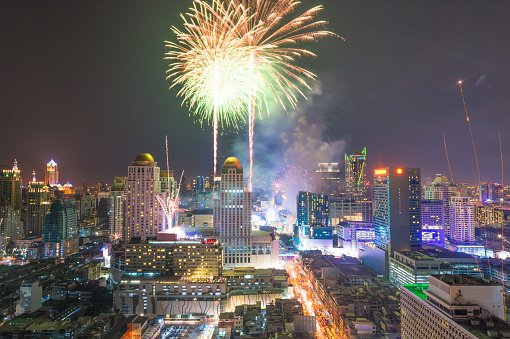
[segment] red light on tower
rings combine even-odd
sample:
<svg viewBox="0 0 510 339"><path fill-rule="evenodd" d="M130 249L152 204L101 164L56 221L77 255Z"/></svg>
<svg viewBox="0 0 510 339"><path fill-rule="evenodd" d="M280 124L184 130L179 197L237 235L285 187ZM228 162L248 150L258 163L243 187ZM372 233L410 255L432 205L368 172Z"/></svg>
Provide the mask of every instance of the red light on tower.
<svg viewBox="0 0 510 339"><path fill-rule="evenodd" d="M399 168L396 170L397 174L402 174L403 173L403 169L401 168Z"/></svg>

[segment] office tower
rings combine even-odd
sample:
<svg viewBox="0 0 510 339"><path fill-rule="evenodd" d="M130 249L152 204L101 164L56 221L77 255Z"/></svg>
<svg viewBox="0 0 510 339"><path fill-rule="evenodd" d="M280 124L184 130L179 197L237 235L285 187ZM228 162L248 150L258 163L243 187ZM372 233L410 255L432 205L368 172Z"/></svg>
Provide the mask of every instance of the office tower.
<svg viewBox="0 0 510 339"><path fill-rule="evenodd" d="M390 259L389 265L390 269L390 281L395 285L399 287L404 284L429 284L429 275L453 274L453 267L447 263L442 262L432 257L417 251L395 251Z"/></svg>
<svg viewBox="0 0 510 339"><path fill-rule="evenodd" d="M214 203L213 220L213 232L219 241L223 249L224 264L223 269L231 269L237 266L250 266L251 260L251 192L246 191L244 187L244 181L243 168L237 158L233 157L228 157L221 169L221 177L219 193L219 199L215 199Z"/></svg>
<svg viewBox="0 0 510 339"><path fill-rule="evenodd" d="M330 222L332 226L337 225L341 222L351 221L366 222L373 222L373 201L357 199L351 195L350 196L338 197L330 197Z"/></svg>
<svg viewBox="0 0 510 339"><path fill-rule="evenodd" d="M35 177L35 173L34 171L32 181L29 183L27 191L27 210L26 237L35 235L39 236L43 234L43 229L45 216L50 207L52 198L49 187L44 184L44 182L38 182Z"/></svg>
<svg viewBox="0 0 510 339"><path fill-rule="evenodd" d="M350 155L345 154L345 172L346 192L351 194L364 196L367 192L366 177L366 146L359 155L357 149L354 154Z"/></svg>
<svg viewBox="0 0 510 339"><path fill-rule="evenodd" d="M444 215L445 231L448 235L450 228L450 219L449 215L450 211L449 206L450 201L450 197L456 192L457 188L447 177L440 174L436 174L436 177L433 182L425 187L424 192L424 200L439 200L443 201L444 209Z"/></svg>
<svg viewBox="0 0 510 339"><path fill-rule="evenodd" d="M420 169L416 168L401 167L397 168L393 167L375 169L374 186L374 210L375 244L380 248L388 252L390 256L396 251L402 251L417 250L421 248L421 237L420 233L421 225L421 200Z"/></svg>
<svg viewBox="0 0 510 339"><path fill-rule="evenodd" d="M97 214L97 198L89 193L83 196L82 196L78 202L78 219L81 221L88 219L86 218L92 219L96 218Z"/></svg>
<svg viewBox="0 0 510 339"><path fill-rule="evenodd" d="M21 190L22 182L21 173L18 168L16 159L15 158L13 168L10 170L3 170L2 175L0 179L0 206L10 206L16 210L20 210L22 202L22 188Z"/></svg>
<svg viewBox="0 0 510 339"><path fill-rule="evenodd" d="M128 176L126 182L126 188L125 241L128 242L134 237L140 238L145 241L149 237L155 236L162 231L162 225L163 219L160 207L156 198L156 194L161 193L160 169L152 156L147 153L140 153L136 157L131 166L128 166Z"/></svg>
<svg viewBox="0 0 510 339"><path fill-rule="evenodd" d="M125 192L126 184L127 177L115 177L109 193L109 205L108 220L110 239L112 242L119 241L123 239L124 231L124 220L125 206L126 196Z"/></svg>
<svg viewBox="0 0 510 339"><path fill-rule="evenodd" d="M465 275L430 275L428 284L422 284L402 285L400 299L401 312L402 338L411 339L434 338L457 338L461 339L474 338L505 338L510 331L510 325L503 321L505 309L503 293L501 285L480 278L476 278Z"/></svg>
<svg viewBox="0 0 510 339"><path fill-rule="evenodd" d="M205 192L205 178L203 176L199 176L197 177L196 186L196 192Z"/></svg>
<svg viewBox="0 0 510 339"><path fill-rule="evenodd" d="M474 205L469 195L465 192L458 192L451 196L450 201L450 233L449 231L450 240L454 242L473 242L475 239L474 227L473 223L474 219Z"/></svg>
<svg viewBox="0 0 510 339"><path fill-rule="evenodd" d="M323 227L330 226L329 201L330 201L329 196L321 194L316 194L308 192L300 191L297 197L297 222L298 226L308 225L315 227Z"/></svg>
<svg viewBox="0 0 510 339"><path fill-rule="evenodd" d="M78 219L76 209L75 201L71 199L58 199L53 202L48 213L45 218L43 240L44 238L44 258L64 258L77 252L78 252L78 243L79 239L78 234Z"/></svg>
<svg viewBox="0 0 510 339"><path fill-rule="evenodd" d="M59 175L57 163L55 162L53 158L47 163L47 164L45 176L45 185L52 187L56 185L59 181Z"/></svg>
<svg viewBox="0 0 510 339"><path fill-rule="evenodd" d="M340 195L340 171L338 163L319 163L316 172L319 185L319 192L326 195Z"/></svg>
<svg viewBox="0 0 510 339"><path fill-rule="evenodd" d="M445 246L445 229L444 204L442 200L422 200L421 205L421 234L422 244L424 243L431 244L443 247Z"/></svg>
<svg viewBox="0 0 510 339"><path fill-rule="evenodd" d="M19 309L17 310L17 314L29 313L34 312L42 306L42 287L39 283L39 281L22 281L19 292L20 296L19 305Z"/></svg>

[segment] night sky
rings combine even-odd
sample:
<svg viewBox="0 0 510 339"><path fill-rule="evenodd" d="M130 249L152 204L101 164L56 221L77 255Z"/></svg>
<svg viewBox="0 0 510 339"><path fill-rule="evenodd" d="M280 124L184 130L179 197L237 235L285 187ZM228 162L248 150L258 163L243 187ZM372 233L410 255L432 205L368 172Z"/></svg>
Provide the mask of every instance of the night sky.
<svg viewBox="0 0 510 339"><path fill-rule="evenodd" d="M346 39L328 38L306 46L319 56L315 59L302 60L298 63L319 75L309 102L301 101L301 112L275 112L255 129L269 131L259 143L272 141L273 145L265 150L275 149L289 133L294 135L294 143L303 141L296 134L297 116L304 114L308 122L298 128L305 136L309 126L322 144L335 148L328 161L343 162L343 153L367 147L368 168L402 165L421 168L424 181L438 173L448 174L442 134L444 130L455 182L478 182L471 141L457 81L462 79L465 97L479 158L482 181L501 181L498 131L502 136L503 155L510 165L510 9L510 1L377 1L303 0L299 12L321 3L326 7L320 18L330 21L329 29ZM169 28L173 25L181 27L180 14L191 4L191 0L157 1L0 1L0 110L1 114L0 163L10 166L16 157L26 183L34 169L42 181L45 163L53 156L58 163L61 183L69 180L77 187L86 178L92 186L97 179L110 183L115 175L127 175L127 167L138 152L149 152L165 167L164 138L169 135L171 167L179 171L184 167L188 177L210 174L212 165L212 133L210 127L201 127L176 97L177 89L169 90L170 82L165 79L164 40L176 40ZM246 131L241 130L240 135L228 134L220 139L222 155L246 156L238 153ZM277 128L282 120L296 125L281 134ZM314 169L316 158L303 165Z"/></svg>

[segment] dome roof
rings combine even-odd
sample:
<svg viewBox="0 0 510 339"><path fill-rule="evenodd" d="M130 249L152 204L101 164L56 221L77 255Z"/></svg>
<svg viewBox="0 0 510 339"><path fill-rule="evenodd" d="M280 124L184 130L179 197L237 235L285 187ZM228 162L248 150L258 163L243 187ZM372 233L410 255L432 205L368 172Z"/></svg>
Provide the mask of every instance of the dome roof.
<svg viewBox="0 0 510 339"><path fill-rule="evenodd" d="M227 158L224 164L224 166L229 167L234 167L238 169L241 169L242 167L239 161L236 157L230 157L228 158Z"/></svg>
<svg viewBox="0 0 510 339"><path fill-rule="evenodd" d="M147 153L141 153L136 156L134 161L137 162L154 162L154 159L151 154Z"/></svg>

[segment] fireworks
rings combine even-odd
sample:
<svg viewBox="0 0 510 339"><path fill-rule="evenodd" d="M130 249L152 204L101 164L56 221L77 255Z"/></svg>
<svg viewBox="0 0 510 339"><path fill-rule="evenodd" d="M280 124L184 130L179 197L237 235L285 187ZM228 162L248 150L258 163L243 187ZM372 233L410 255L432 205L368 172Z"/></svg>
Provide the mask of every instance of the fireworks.
<svg viewBox="0 0 510 339"><path fill-rule="evenodd" d="M289 15L295 11L300 2L293 0L212 0L211 5L201 0L194 0L194 5L186 15L181 15L184 21L185 32L172 28L177 37L177 43L166 42L166 46L171 49L166 54L166 59L173 60L167 73L169 79L173 80L173 85L183 85L178 94L193 113L199 116L202 121L212 122L214 127L215 143L215 161L214 166L216 171L216 157L218 124L236 127L248 117L250 140L250 170L249 189L251 190L253 159L253 141L255 112L268 111L268 99L277 102L285 109L287 101L291 107L296 107L298 100L297 95L305 96L300 87L310 88L305 80L315 78L314 74L294 64L297 58L316 55L312 52L298 47L298 43L315 41L319 38L335 34L319 29L327 23L323 21L314 21L315 16L322 10L323 6L316 6L293 19L288 19Z"/></svg>

